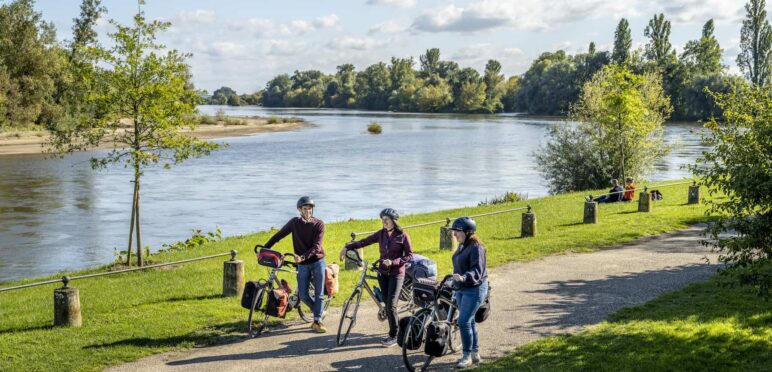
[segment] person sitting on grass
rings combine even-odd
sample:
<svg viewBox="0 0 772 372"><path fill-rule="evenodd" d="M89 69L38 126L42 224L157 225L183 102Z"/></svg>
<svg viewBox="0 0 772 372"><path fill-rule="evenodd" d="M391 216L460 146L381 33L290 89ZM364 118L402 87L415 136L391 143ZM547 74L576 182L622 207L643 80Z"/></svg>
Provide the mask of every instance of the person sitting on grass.
<svg viewBox="0 0 772 372"><path fill-rule="evenodd" d="M587 201L594 201L600 203L608 203L619 202L623 200L623 195L625 190L619 184L618 179L612 179L611 183L613 187L608 194L593 199L592 195L587 196Z"/></svg>
<svg viewBox="0 0 772 372"><path fill-rule="evenodd" d="M628 202L630 202L634 200L635 196L635 190L636 186L632 177L627 177L625 181L626 182L624 195L623 197L623 201Z"/></svg>

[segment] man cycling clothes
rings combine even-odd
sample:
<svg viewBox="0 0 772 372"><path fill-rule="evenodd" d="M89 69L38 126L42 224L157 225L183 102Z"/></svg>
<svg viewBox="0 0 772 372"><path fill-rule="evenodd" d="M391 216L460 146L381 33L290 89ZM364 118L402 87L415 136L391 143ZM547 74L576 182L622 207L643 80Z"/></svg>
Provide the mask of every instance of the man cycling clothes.
<svg viewBox="0 0 772 372"><path fill-rule="evenodd" d="M326 270L325 253L322 243L325 230L325 226L323 221L313 216L314 202L309 196L303 196L297 202L297 208L300 216L291 219L275 234L265 244L265 248L270 248L291 233L292 238L295 262L298 262L297 273L299 299L312 309L314 320L310 329L317 333L324 333L328 330L320 323L323 317L325 268ZM313 300L309 294L309 283L313 283L314 291Z"/></svg>

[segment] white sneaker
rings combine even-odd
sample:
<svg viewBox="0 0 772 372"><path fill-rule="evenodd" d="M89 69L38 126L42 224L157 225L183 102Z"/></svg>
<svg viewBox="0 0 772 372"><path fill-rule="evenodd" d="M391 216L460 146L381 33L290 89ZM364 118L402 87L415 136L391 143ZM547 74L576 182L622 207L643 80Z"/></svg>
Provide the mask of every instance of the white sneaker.
<svg viewBox="0 0 772 372"><path fill-rule="evenodd" d="M478 352L472 352L471 355L471 359L473 364L479 364L481 360L481 358Z"/></svg>
<svg viewBox="0 0 772 372"><path fill-rule="evenodd" d="M472 364L472 360L469 354L464 354L462 358L459 359L456 365L457 370L458 369L462 369L470 367Z"/></svg>

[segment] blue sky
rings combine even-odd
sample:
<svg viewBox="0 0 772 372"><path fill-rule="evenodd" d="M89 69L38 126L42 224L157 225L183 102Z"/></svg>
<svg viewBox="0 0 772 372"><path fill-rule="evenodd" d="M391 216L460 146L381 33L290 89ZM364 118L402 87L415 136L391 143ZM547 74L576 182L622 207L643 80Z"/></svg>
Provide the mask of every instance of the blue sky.
<svg viewBox="0 0 772 372"><path fill-rule="evenodd" d="M440 47L442 57L481 70L490 57L499 60L507 76L525 72L533 59L543 52L561 49L573 54L586 49L590 41L595 41L599 50L611 50L614 30L620 18L625 17L630 21L634 47L643 46L646 42L643 31L652 15L662 12L673 23L671 41L679 52L688 40L699 38L704 23L713 17L716 27L716 35L724 51L724 62L732 72L738 72L734 61L738 52L741 23L745 13L743 0L466 0L459 1L409 0L304 0L300 1L230 0L211 1L197 0L148 0L143 7L149 18L171 21L173 26L160 37L168 47L194 54L190 61L196 86L211 91L225 85L242 93L256 91L275 75L306 69L318 69L331 74L339 64L352 63L360 70L373 63L389 60L392 56L418 58L427 48ZM45 19L54 23L60 39L70 39L72 22L79 12L80 0L37 0L36 6ZM128 23L138 7L130 0L102 0L109 12L97 27L103 39L112 28L105 19Z"/></svg>

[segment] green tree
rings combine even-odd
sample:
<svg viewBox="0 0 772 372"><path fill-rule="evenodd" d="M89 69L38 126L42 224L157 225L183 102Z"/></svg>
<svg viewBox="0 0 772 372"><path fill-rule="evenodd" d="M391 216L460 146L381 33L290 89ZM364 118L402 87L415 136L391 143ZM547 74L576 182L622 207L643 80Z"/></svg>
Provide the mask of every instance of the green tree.
<svg viewBox="0 0 772 372"><path fill-rule="evenodd" d="M185 60L187 56L174 50L168 50L155 42L157 33L168 28L169 24L157 21L146 22L144 12L138 12L131 27L111 21L117 30L110 35L113 45L109 50L102 50L97 68L101 70L101 77L105 79L105 89L94 98L106 111L106 115L95 118L87 125L71 130L54 133L53 145L61 154L107 143L115 148L102 157L91 158L92 167L98 168L117 163L123 163L134 170L134 191L129 246L131 247L131 233L136 233L137 260L139 265L143 264L141 239L140 206L140 182L144 167L161 163L166 167L182 162L188 158L206 155L219 146L215 143L207 142L182 133L181 129L194 127L196 107L200 100L199 93L188 88L189 71Z"/></svg>
<svg viewBox="0 0 772 372"><path fill-rule="evenodd" d="M421 112L438 112L447 110L452 103L453 98L449 84L444 81L446 80L439 80L434 84L427 83L417 90L415 94L415 102L417 110Z"/></svg>
<svg viewBox="0 0 772 372"><path fill-rule="evenodd" d="M267 82L265 90L264 89L262 104L266 107L279 107L283 105L286 94L291 90L292 82L288 74L280 74Z"/></svg>
<svg viewBox="0 0 772 372"><path fill-rule="evenodd" d="M55 30L52 24L43 21L40 13L35 11L32 0L17 0L7 4L0 6L0 64L4 69L5 80L3 117L0 117L0 128L11 126L23 126L31 124L48 124L56 120L62 112L54 101L56 83L66 64L65 55L56 42Z"/></svg>
<svg viewBox="0 0 772 372"><path fill-rule="evenodd" d="M772 29L767 19L767 14L765 8L765 0L751 0L745 5L746 13L746 18L743 22L740 44L741 51L737 58L737 62L738 66L748 80L755 85L761 87L768 85L770 82L770 69L772 65Z"/></svg>
<svg viewBox="0 0 772 372"><path fill-rule="evenodd" d="M577 68L572 57L560 49L559 51L542 53L532 64L522 77L516 99L518 109L534 114L547 114L558 115L567 113L570 105L577 99L581 88L581 83L577 83Z"/></svg>
<svg viewBox="0 0 772 372"><path fill-rule="evenodd" d="M714 35L714 23L712 18L703 25L702 37L698 40L692 40L687 43L681 56L681 61L689 66L689 68L693 73L700 74L712 74L721 73L724 68L721 63L721 59L723 51Z"/></svg>
<svg viewBox="0 0 772 372"><path fill-rule="evenodd" d="M670 113L669 103L662 90L659 76L652 74L636 75L629 68L618 65L610 65L605 67L584 85L579 101L572 109L570 117L578 122L574 128L563 128L552 132L549 144L537 151L537 162L541 170L550 182L552 190L569 191L577 187L600 188L607 184L609 178L642 177L652 168L654 160L667 153L662 138L662 125ZM575 163L562 158L573 150L578 158L592 165L592 170L585 166L572 169Z"/></svg>
<svg viewBox="0 0 772 372"><path fill-rule="evenodd" d="M435 75L439 75L440 59L440 50L437 48L429 48L424 54L419 57L420 63L419 77L426 79L432 78Z"/></svg>
<svg viewBox="0 0 772 372"><path fill-rule="evenodd" d="M331 107L340 108L353 108L356 104L356 93L355 89L356 81L355 65L351 64L338 65L335 78L328 83L327 93Z"/></svg>
<svg viewBox="0 0 772 372"><path fill-rule="evenodd" d="M391 81L391 86L388 100L390 109L398 111L408 111L413 109L412 97L417 89L416 79L416 75L413 68L415 61L411 58L400 58L392 57L389 70Z"/></svg>
<svg viewBox="0 0 772 372"><path fill-rule="evenodd" d="M484 108L487 112L492 113L503 111L503 105L501 102L502 88L502 84L504 80L504 76L501 72L501 64L495 60L489 60L486 65L484 74L485 92L486 97L485 99Z"/></svg>
<svg viewBox="0 0 772 372"><path fill-rule="evenodd" d="M458 112L467 112L469 113L478 112L482 110L486 102L487 97L486 92L486 86L484 82L480 81L470 81L462 83L458 96L455 98L455 107Z"/></svg>
<svg viewBox="0 0 772 372"><path fill-rule="evenodd" d="M520 87L520 76L512 76L504 83L504 92L502 98L503 110L506 112L513 112L517 110L516 98Z"/></svg>
<svg viewBox="0 0 772 372"><path fill-rule="evenodd" d="M365 70L357 74L357 79L355 88L357 96L359 100L359 105L361 108L375 110L386 110L389 106L389 99L391 83L391 79L388 66L385 63L381 62L367 67Z"/></svg>
<svg viewBox="0 0 772 372"><path fill-rule="evenodd" d="M692 168L694 175L700 178L711 194L720 194L725 197L706 200L710 207L709 213L719 217L718 221L707 228L710 244L720 253L719 260L735 270L725 270L721 272L752 286L762 295L770 297L772 285L772 207L772 100L767 89L739 84L730 93L715 93L714 97L723 111L721 121L713 117L706 125L708 131L703 140L711 146L711 150L703 152L702 156Z"/></svg>
<svg viewBox="0 0 772 372"><path fill-rule="evenodd" d="M674 58L675 53L669 40L671 29L670 21L665 20L664 16L661 12L659 15L655 15L649 22L648 26L644 29L644 35L650 38L649 42L645 47L645 51L644 56L650 61L654 63L658 66L663 66Z"/></svg>
<svg viewBox="0 0 772 372"><path fill-rule="evenodd" d="M632 47L632 41L629 23L626 19L622 18L619 23L615 32L615 37L612 58L613 63L624 64L630 60L630 51Z"/></svg>

